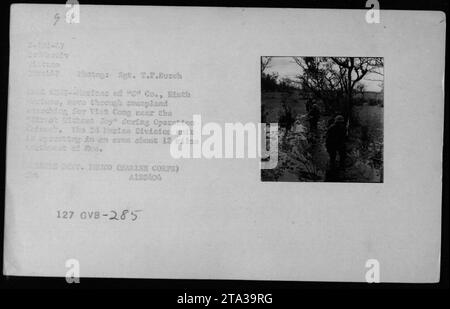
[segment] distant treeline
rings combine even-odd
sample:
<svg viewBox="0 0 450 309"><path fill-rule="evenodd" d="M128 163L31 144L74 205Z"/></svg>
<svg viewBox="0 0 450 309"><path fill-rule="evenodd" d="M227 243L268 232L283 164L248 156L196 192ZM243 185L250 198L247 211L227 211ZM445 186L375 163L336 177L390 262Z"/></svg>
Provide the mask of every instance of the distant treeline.
<svg viewBox="0 0 450 309"><path fill-rule="evenodd" d="M289 78L279 78L278 73L274 72L268 74L262 72L261 79L261 88L262 92L283 92L300 91L303 95L304 98L313 97L320 101L324 101L326 99L334 104L339 101L345 100L345 94L341 92L329 90L320 92L322 98L317 98L315 94L311 92L304 91ZM353 91L353 103L356 105L360 105L366 101L369 105L383 105L383 92L363 91Z"/></svg>
<svg viewBox="0 0 450 309"><path fill-rule="evenodd" d="M293 90L299 88L295 88L292 84L291 80L287 78L283 78L279 79L279 77L278 73L274 72L270 73L271 74L262 73L261 80L261 88L263 92L268 92L281 91L281 92Z"/></svg>
<svg viewBox="0 0 450 309"><path fill-rule="evenodd" d="M355 105L360 105L365 102L372 106L376 105L380 105L383 106L383 93L379 92L366 91L364 92L355 94L353 99Z"/></svg>

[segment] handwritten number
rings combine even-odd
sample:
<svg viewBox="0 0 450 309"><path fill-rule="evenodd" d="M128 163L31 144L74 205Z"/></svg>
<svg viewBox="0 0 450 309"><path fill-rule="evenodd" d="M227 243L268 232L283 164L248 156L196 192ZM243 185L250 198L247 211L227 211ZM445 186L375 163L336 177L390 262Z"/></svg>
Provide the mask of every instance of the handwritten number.
<svg viewBox="0 0 450 309"><path fill-rule="evenodd" d="M110 212L114 213L113 217L110 218L110 220L119 220L117 217L117 212L113 210Z"/></svg>
<svg viewBox="0 0 450 309"><path fill-rule="evenodd" d="M129 211L128 210L124 210L122 211L121 220L125 220L126 219L126 215Z"/></svg>

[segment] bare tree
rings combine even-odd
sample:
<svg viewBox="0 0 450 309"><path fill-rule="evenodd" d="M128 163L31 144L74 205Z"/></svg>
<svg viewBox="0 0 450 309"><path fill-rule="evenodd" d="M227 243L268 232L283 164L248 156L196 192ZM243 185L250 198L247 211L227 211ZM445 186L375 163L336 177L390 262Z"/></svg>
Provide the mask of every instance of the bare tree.
<svg viewBox="0 0 450 309"><path fill-rule="evenodd" d="M343 91L344 87L343 82L345 82L340 75L340 73L337 69L337 67L332 68L334 64L329 58L323 57L293 57L294 61L301 67L302 71L297 77L304 91L311 93L317 98L323 100L326 108L329 108L343 96Z"/></svg>
<svg viewBox="0 0 450 309"><path fill-rule="evenodd" d="M294 61L300 66L303 72L298 76L303 87L325 101L326 104L331 104L333 100L338 100L343 97L346 99L346 107L344 113L347 119L351 118L351 113L353 106L353 97L355 86L370 73L383 75L380 69L383 65L383 58L371 57L293 57Z"/></svg>
<svg viewBox="0 0 450 309"><path fill-rule="evenodd" d="M261 72L262 74L265 70L265 69L270 67L270 63L273 57L261 57Z"/></svg>

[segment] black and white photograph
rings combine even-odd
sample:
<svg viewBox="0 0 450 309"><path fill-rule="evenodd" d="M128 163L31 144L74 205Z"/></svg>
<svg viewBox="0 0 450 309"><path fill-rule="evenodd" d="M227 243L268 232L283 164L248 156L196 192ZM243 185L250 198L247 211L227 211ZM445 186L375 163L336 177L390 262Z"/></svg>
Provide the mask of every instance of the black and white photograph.
<svg viewBox="0 0 450 309"><path fill-rule="evenodd" d="M384 60L380 57L313 57L263 56L261 60L261 123L278 123L278 165L273 169L262 169L261 174L262 181L299 182L346 182L383 183L383 146L384 94Z"/></svg>

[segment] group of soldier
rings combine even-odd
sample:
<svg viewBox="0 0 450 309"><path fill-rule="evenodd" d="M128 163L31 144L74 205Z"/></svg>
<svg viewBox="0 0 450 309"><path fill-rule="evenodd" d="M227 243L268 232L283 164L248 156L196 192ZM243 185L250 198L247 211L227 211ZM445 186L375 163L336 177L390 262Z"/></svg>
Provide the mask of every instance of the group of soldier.
<svg viewBox="0 0 450 309"><path fill-rule="evenodd" d="M337 166L336 158L339 154L339 165L343 165L346 155L345 143L347 132L344 116L337 114L328 121L326 136L326 148L330 158L330 167L333 168ZM309 125L309 129L312 134L317 134L317 127L321 114L319 106L310 98L306 103L306 108L308 115Z"/></svg>

